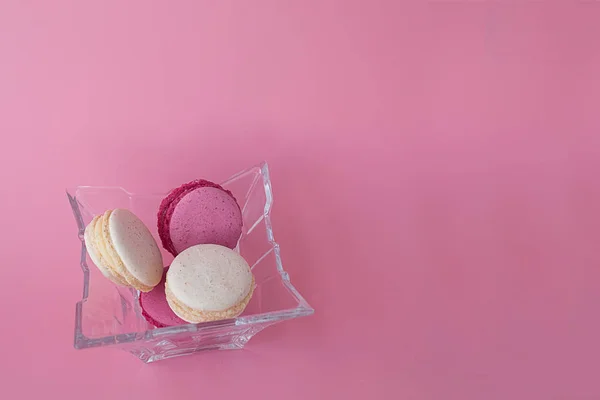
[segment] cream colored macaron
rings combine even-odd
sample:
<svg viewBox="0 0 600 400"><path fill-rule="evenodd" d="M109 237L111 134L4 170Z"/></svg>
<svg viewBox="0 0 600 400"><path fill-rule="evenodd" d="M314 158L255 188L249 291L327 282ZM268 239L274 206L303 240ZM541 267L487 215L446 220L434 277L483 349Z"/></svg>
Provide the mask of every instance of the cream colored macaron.
<svg viewBox="0 0 600 400"><path fill-rule="evenodd" d="M165 292L168 303L175 314L187 322L194 323L219 320L236 317L243 312L253 293L254 287L254 278L247 262L236 252L226 247L212 244L201 244L189 248L180 253L172 262L166 276Z"/></svg>
<svg viewBox="0 0 600 400"><path fill-rule="evenodd" d="M161 281L163 270L162 256L154 238L142 221L129 210L121 209L107 210L103 215L96 216L86 228L84 238L90 257L105 277L120 285L129 286L144 292L148 292Z"/></svg>

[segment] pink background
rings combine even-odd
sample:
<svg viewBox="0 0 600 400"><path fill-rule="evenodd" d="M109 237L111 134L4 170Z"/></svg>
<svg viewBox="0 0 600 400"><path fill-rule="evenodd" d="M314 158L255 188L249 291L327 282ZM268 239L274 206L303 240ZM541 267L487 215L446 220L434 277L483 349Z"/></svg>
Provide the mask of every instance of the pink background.
<svg viewBox="0 0 600 400"><path fill-rule="evenodd" d="M457 399L600 399L600 183L600 46L600 3L441 2L404 5L394 1L21 1L5 0L0 3L0 155L3 195L1 199L1 369L2 393L12 398L43 398L54 392L85 399L202 397L314 399L322 398ZM253 339L244 351L206 353L145 366L127 353L103 349L73 350L74 305L81 295L77 231L62 188L79 184L118 184L134 190L164 190L196 176L218 180L264 159L270 163L275 192L274 225L291 279L316 310L316 315L270 328Z"/></svg>

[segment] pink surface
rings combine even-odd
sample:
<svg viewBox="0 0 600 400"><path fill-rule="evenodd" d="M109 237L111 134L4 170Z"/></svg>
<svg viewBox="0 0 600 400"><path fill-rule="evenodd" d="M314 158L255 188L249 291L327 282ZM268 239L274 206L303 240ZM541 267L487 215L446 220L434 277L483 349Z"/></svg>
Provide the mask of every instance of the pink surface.
<svg viewBox="0 0 600 400"><path fill-rule="evenodd" d="M600 399L600 267L600 124L597 112L600 101L600 3L435 2L400 6L397 1L184 1L20 2L9 0L0 3L0 153L3 194L1 198L2 321L12 321L0 329L2 392L16 398L39 398L54 392L81 399L128 398L160 399L195 396L256 399L380 398L402 399ZM162 191L201 175L217 181L265 158L271 166L275 200L273 220L284 263L294 283L316 309L316 315L267 329L252 340L244 351L210 352L147 366L125 353L101 349L77 351L72 346L75 303L80 297L79 244L63 188L77 184L122 185L134 191Z"/></svg>

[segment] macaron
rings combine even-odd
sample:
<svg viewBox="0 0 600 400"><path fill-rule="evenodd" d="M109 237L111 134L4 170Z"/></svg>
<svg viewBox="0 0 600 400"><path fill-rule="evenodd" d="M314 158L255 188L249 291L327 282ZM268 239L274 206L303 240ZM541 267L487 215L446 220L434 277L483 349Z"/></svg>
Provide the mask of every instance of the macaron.
<svg viewBox="0 0 600 400"><path fill-rule="evenodd" d="M240 207L231 192L212 182L204 180L196 180L185 184L171 191L162 201L158 213L158 233L164 248L175 256L191 246L202 244L217 244L234 249L241 235L243 222Z"/></svg>
<svg viewBox="0 0 600 400"><path fill-rule="evenodd" d="M107 210L104 214L96 216L85 229L84 238L88 254L103 275L119 285L128 286L147 293L160 282L163 272L163 264L161 252L153 236L143 222L129 210L121 209Z"/></svg>
<svg viewBox="0 0 600 400"><path fill-rule="evenodd" d="M235 317L241 314L251 299L254 289L254 277L248 264L238 253L224 246L209 244L203 244L190 247L179 254L172 263L166 275L165 291L168 304L176 315L187 322L194 323L221 320Z"/></svg>
<svg viewBox="0 0 600 400"><path fill-rule="evenodd" d="M158 328L187 324L187 322L178 317L170 308L167 302L165 292L165 287L166 273L170 267L166 267L164 270L163 277L158 285L153 288L150 292L141 292L139 299L140 306L142 310L142 314L147 321Z"/></svg>

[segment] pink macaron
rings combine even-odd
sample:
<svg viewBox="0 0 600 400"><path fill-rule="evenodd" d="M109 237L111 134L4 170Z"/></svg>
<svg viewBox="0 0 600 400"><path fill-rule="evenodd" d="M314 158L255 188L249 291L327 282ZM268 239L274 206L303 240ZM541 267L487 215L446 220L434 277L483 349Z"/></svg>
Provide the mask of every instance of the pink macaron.
<svg viewBox="0 0 600 400"><path fill-rule="evenodd" d="M167 301L165 291L165 286L166 274L169 268L170 267L165 267L162 279L158 285L154 287L152 291L148 292L141 292L139 299L139 302L142 310L142 314L147 321L156 327L160 328L164 327L181 325L188 323L177 316L171 309Z"/></svg>
<svg viewBox="0 0 600 400"><path fill-rule="evenodd" d="M241 235L243 221L240 207L231 192L224 189L219 185L205 180L196 180L185 184L171 191L162 201L158 213L158 232L164 248L175 256L190 247L200 244L216 244L234 249Z"/></svg>

